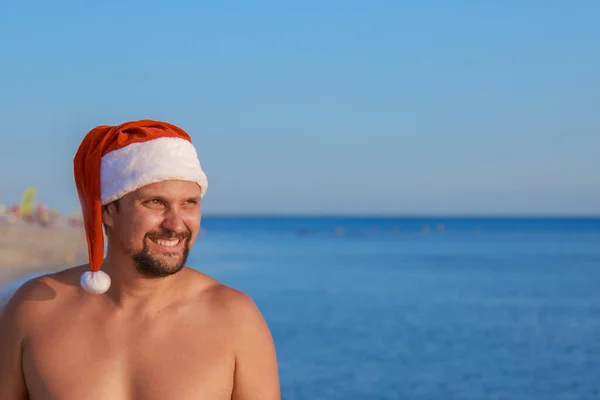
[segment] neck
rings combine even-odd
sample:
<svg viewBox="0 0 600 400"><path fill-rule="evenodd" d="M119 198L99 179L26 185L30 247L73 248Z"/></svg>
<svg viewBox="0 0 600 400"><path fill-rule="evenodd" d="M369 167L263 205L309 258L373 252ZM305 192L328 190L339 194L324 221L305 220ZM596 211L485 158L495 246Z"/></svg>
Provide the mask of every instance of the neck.
<svg viewBox="0 0 600 400"><path fill-rule="evenodd" d="M111 278L111 285L106 294L115 304L118 308L131 308L136 310L145 309L156 309L164 306L165 300L173 291L178 274L173 275L161 278L151 278L144 276L138 272L135 265L130 257L122 256L109 252L103 264L102 268Z"/></svg>

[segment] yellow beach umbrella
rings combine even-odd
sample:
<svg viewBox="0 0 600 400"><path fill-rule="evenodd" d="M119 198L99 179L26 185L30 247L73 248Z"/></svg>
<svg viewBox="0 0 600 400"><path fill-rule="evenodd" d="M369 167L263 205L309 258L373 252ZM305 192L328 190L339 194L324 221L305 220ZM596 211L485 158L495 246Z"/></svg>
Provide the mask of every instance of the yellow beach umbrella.
<svg viewBox="0 0 600 400"><path fill-rule="evenodd" d="M20 205L21 211L21 215L26 216L31 215L33 211L35 205L36 195L37 194L35 188L29 188L25 190L22 196Z"/></svg>

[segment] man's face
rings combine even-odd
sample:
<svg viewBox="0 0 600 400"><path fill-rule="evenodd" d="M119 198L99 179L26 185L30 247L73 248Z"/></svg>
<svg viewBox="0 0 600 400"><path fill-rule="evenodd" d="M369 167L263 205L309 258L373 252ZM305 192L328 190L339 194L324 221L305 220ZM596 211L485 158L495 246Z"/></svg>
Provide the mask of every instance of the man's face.
<svg viewBox="0 0 600 400"><path fill-rule="evenodd" d="M196 183L181 181L165 181L148 185L124 196L118 202L118 206L111 206L103 215L104 222L109 228L110 243L115 245L115 250L131 257L139 272L148 277L164 277L180 271L186 263L189 252L197 237L200 225L201 214L200 199L200 188Z"/></svg>

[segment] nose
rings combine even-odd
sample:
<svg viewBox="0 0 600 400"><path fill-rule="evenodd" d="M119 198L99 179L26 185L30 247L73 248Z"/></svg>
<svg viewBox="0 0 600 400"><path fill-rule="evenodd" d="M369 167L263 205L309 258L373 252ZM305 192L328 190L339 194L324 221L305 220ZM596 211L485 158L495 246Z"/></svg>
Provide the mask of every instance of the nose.
<svg viewBox="0 0 600 400"><path fill-rule="evenodd" d="M181 212L179 210L171 208L165 214L164 219L162 223L162 227L172 232L178 233L187 232L187 228L183 220Z"/></svg>

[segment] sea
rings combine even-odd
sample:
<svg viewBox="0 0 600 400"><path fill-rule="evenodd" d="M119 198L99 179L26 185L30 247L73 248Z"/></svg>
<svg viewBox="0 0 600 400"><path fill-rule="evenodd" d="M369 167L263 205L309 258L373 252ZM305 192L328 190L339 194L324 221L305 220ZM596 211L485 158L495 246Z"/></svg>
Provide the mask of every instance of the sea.
<svg viewBox="0 0 600 400"><path fill-rule="evenodd" d="M272 332L278 356L283 400L399 400L403 399L454 400L600 400L600 218L476 217L226 217L204 217L203 231L190 255L188 264L253 297Z"/></svg>

